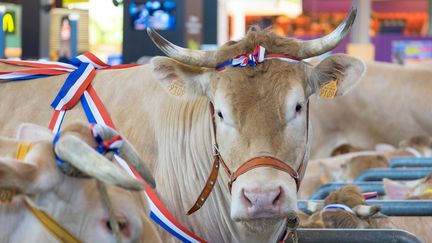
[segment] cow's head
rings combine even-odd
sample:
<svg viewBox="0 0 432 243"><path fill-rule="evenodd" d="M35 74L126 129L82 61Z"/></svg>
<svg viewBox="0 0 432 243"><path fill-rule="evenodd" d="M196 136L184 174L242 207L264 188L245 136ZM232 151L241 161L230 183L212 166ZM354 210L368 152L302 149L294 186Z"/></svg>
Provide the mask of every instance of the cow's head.
<svg viewBox="0 0 432 243"><path fill-rule="evenodd" d="M377 205L372 206L367 204L359 188L353 185L348 185L331 193L326 197L323 205L320 205L315 202L311 201L308 202L308 208L313 211L313 214L309 216L304 216L300 226L304 228L359 228L357 229L366 228L377 228L378 224L382 225L387 222L378 218L385 216L379 213L380 209Z"/></svg>
<svg viewBox="0 0 432 243"><path fill-rule="evenodd" d="M11 139L0 137L0 192L2 196L0 202L0 221L4 227L0 231L2 237L24 242L39 241L44 242L48 241L46 237L50 235L42 225L36 225L38 221L34 221L34 216L24 217L25 213L29 214L29 210L24 207L23 199L29 200L37 207L42 209L50 215L60 224L83 242L116 242L109 221L109 211L102 200L94 177L105 183L114 213L118 220L122 242L140 242L146 240L158 242L159 238L147 216L147 204L140 191L144 188L141 183L123 172L122 169L94 150L96 144L89 128L89 124L81 123L75 123L65 128L57 143L55 150L59 158L80 168L81 177L68 176L62 173L57 166L52 142L54 135L46 128L31 124L22 124L19 130L18 139ZM24 142L30 142L31 146L27 154L21 159L16 159L14 155L16 148ZM111 129L105 127L102 137L113 135ZM20 227L24 227L31 232L27 234L19 233ZM132 148L122 148L123 152L129 153ZM126 155L130 160L138 154ZM30 227L23 226L30 223L35 224ZM11 198L12 192L17 193Z"/></svg>
<svg viewBox="0 0 432 243"><path fill-rule="evenodd" d="M365 69L363 62L346 55L334 55L325 59L315 67L305 62L290 62L279 59L266 60L254 67L228 67L218 72L215 67L240 54L253 52L258 45L264 47L267 54L280 54L305 59L325 53L336 47L349 31L356 14L355 8L334 32L320 39L305 41L280 37L269 30L251 29L244 38L236 42L229 42L216 51L206 52L181 48L167 41L153 30L148 30L150 36L156 44L168 57L156 57L152 59L153 73L167 91L173 95L189 99L205 96L214 104L217 136L221 155L230 169L234 171L247 160L260 156L272 156L285 162L297 169L303 158L306 149L307 119L306 103L311 95L320 93L322 87L332 81L337 80L337 96L344 95L358 82ZM260 167L243 174L234 182L232 189L231 216L232 220L254 222L263 219L281 219L297 208L296 184L293 178L285 172L267 167Z"/></svg>

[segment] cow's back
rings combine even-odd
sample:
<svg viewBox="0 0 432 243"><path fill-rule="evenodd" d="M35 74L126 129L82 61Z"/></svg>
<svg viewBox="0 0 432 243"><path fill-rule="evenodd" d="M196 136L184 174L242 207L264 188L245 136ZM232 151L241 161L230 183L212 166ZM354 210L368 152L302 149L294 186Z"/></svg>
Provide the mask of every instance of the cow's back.
<svg viewBox="0 0 432 243"><path fill-rule="evenodd" d="M98 71L93 81L95 89L111 116L119 131L136 146L137 150L142 152L144 159L148 159L152 162L156 152L151 115L163 103L160 102L171 98L157 83L151 75L151 69L149 65L140 66L124 69ZM14 136L18 124L29 122L42 125L47 127L53 114L53 109L50 105L66 79L68 75L57 76L24 81L0 82L0 134L7 136ZM72 110L67 112L63 126L75 120L87 120L84 112L79 102ZM19 69L15 66L3 65L1 71Z"/></svg>

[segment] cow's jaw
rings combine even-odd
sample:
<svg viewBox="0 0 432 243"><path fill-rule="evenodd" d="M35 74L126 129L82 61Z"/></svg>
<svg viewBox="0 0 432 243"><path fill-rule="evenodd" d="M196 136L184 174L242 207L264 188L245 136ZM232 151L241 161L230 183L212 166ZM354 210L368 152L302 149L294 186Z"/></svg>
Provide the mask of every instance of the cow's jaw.
<svg viewBox="0 0 432 243"><path fill-rule="evenodd" d="M286 173L270 168L257 168L242 175L235 181L232 188L231 215L232 220L239 222L242 221L251 223L254 222L279 221L286 218L290 212L296 211L297 207L296 185L294 180Z"/></svg>

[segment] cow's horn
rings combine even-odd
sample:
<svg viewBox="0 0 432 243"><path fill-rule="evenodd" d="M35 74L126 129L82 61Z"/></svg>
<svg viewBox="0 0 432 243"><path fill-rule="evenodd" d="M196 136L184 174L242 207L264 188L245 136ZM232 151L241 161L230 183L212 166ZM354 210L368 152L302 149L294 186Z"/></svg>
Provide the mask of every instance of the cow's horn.
<svg viewBox="0 0 432 243"><path fill-rule="evenodd" d="M307 209L308 213L312 214L323 209L324 205L324 203L322 202L317 202L309 200L307 202Z"/></svg>
<svg viewBox="0 0 432 243"><path fill-rule="evenodd" d="M341 23L334 31L327 35L321 38L305 41L300 41L300 49L298 54L293 55L298 58L303 59L321 55L335 48L345 37L349 32L353 24L357 14L357 7L352 7L349 13Z"/></svg>
<svg viewBox="0 0 432 243"><path fill-rule="evenodd" d="M56 144L55 149L56 154L62 159L70 163L78 169L89 175L106 183L112 184L130 190L143 190L143 186L141 182L130 176L124 172L114 164L102 155L97 152L83 141L77 137L72 135L63 135Z"/></svg>
<svg viewBox="0 0 432 243"><path fill-rule="evenodd" d="M167 40L159 34L152 28L147 28L147 32L149 36L156 46L169 57L170 57L180 62L191 65L196 66L213 68L217 66L218 62L214 51L207 51L193 50L180 47L175 45Z"/></svg>
<svg viewBox="0 0 432 243"><path fill-rule="evenodd" d="M372 216L379 212L380 210L380 206L378 205L359 205L352 208L353 210L356 214L357 215L361 217L367 217Z"/></svg>
<svg viewBox="0 0 432 243"><path fill-rule="evenodd" d="M156 188L156 183L148 166L147 165L141 158L136 151L131 145L128 141L125 140L120 150L120 156L123 158L132 165L143 178L152 188Z"/></svg>
<svg viewBox="0 0 432 243"><path fill-rule="evenodd" d="M142 160L140 156L129 142L125 138L121 138L123 139L123 144L120 150L120 156L133 166L134 168L140 175L152 188L156 187L155 181L149 168L146 163ZM101 131L101 136L104 140L106 139L110 139L118 134L118 132L111 128L111 127L99 124L94 125L99 127Z"/></svg>

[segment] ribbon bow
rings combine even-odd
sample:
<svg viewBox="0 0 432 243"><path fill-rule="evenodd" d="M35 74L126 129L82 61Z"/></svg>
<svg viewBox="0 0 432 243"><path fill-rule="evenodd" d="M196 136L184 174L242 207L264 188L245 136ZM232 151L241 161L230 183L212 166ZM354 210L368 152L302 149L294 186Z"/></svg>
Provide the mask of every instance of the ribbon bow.
<svg viewBox="0 0 432 243"><path fill-rule="evenodd" d="M109 152L113 152L114 154L118 155L123 144L123 141L120 135L115 136L108 140L104 140L101 135L102 131L100 127L95 124L91 124L91 134L95 139L97 143L96 151L103 155ZM59 168L63 173L69 176L78 177L82 177L84 178L88 176L77 169L69 163L63 160L55 153L56 162ZM61 136L61 132L58 132L55 137L53 141L53 147L55 148L56 144Z"/></svg>
<svg viewBox="0 0 432 243"><path fill-rule="evenodd" d="M109 152L112 152L119 155L119 151L123 144L123 141L120 135L117 135L112 138L108 140L103 140L101 133L102 131L100 127L95 125L96 124L91 124L91 132L93 136L98 144L96 148L97 151L101 154L105 154Z"/></svg>
<svg viewBox="0 0 432 243"><path fill-rule="evenodd" d="M263 62L265 59L265 48L261 46L257 45L253 52L254 53L246 54L242 54L237 56L233 58L231 62L232 66L237 66L244 67L248 65L254 67L258 64Z"/></svg>

